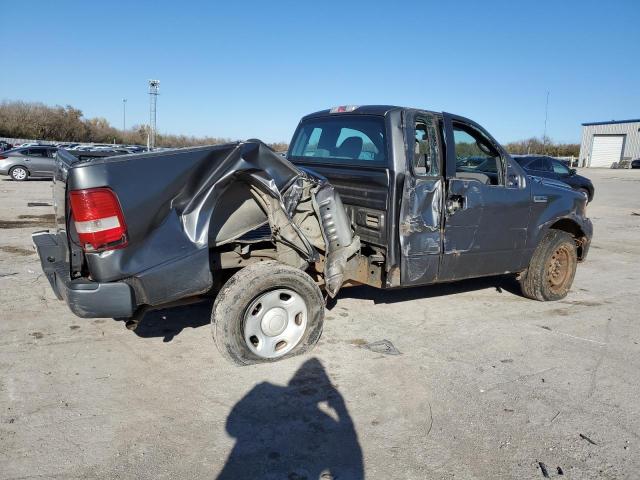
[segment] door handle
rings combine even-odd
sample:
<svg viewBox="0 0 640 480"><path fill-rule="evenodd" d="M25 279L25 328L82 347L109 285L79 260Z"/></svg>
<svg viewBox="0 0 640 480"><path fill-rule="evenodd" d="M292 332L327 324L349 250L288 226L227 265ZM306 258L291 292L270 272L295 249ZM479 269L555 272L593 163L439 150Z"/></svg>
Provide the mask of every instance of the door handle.
<svg viewBox="0 0 640 480"><path fill-rule="evenodd" d="M464 197L460 195L451 195L446 202L446 210L448 215L455 213L455 212L464 208Z"/></svg>

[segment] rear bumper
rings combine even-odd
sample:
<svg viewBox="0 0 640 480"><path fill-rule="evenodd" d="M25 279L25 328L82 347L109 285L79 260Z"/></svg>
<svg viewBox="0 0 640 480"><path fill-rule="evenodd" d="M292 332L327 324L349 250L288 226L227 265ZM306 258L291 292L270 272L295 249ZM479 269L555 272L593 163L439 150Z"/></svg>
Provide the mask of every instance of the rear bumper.
<svg viewBox="0 0 640 480"><path fill-rule="evenodd" d="M56 296L61 300L65 301L73 313L82 318L98 318L102 317L115 318L128 318L132 316L135 309L134 294L132 289L127 283L119 282L99 283L83 279L71 279L69 265L66 259L66 251L64 245L60 245L58 236L47 232L37 232L32 235L32 239L41 261L43 271L47 277Z"/></svg>

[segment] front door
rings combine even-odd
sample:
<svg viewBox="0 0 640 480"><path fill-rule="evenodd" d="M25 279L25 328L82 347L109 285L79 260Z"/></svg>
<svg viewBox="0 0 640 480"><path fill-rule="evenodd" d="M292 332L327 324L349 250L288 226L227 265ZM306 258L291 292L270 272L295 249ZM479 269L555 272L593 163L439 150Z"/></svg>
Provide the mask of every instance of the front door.
<svg viewBox="0 0 640 480"><path fill-rule="evenodd" d="M442 177L437 118L425 112L415 112L409 111L405 120L405 133L407 148L406 156L408 163L404 181L400 215L401 279L402 285L412 285L431 283L436 281L442 248L442 207L444 187L444 181Z"/></svg>
<svg viewBox="0 0 640 480"><path fill-rule="evenodd" d="M466 119L444 113L443 118L444 133L446 140L446 160L447 188L444 210L444 245L439 280L453 280L519 271L523 267L530 203L529 187L522 171L501 147L478 125Z"/></svg>

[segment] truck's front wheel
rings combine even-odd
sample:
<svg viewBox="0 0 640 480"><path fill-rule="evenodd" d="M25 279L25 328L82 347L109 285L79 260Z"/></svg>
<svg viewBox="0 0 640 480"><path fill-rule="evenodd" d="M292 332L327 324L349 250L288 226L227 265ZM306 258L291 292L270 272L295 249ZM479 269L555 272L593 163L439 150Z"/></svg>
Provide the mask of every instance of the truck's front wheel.
<svg viewBox="0 0 640 480"><path fill-rule="evenodd" d="M302 353L313 347L321 335L324 315L324 302L319 288L306 272L277 262L269 261L254 264L241 269L227 281L218 294L213 306L212 321L213 336L217 347L224 357L234 363L241 365L271 362Z"/></svg>
<svg viewBox="0 0 640 480"><path fill-rule="evenodd" d="M557 230L549 230L536 249L527 270L521 274L520 283L523 294L529 298L544 301L560 300L566 296L573 282L577 265L577 254L575 242L569 233Z"/></svg>

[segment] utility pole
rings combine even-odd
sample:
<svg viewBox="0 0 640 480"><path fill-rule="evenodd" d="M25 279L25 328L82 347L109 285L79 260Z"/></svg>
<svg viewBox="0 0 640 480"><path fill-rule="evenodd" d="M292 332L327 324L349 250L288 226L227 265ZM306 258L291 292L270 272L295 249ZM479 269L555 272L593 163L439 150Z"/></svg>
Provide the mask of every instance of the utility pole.
<svg viewBox="0 0 640 480"><path fill-rule="evenodd" d="M543 134L543 153L547 152L546 151L547 139L547 128L548 110L549 96L550 92L548 91L547 90L545 109L544 131Z"/></svg>
<svg viewBox="0 0 640 480"><path fill-rule="evenodd" d="M122 99L123 105L123 132L126 131L126 105L127 99L125 98Z"/></svg>
<svg viewBox="0 0 640 480"><path fill-rule="evenodd" d="M156 130L156 111L157 97L159 94L159 90L160 80L149 80L148 83L149 87L150 103L150 111L149 134L149 149L152 150L155 148Z"/></svg>

